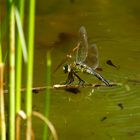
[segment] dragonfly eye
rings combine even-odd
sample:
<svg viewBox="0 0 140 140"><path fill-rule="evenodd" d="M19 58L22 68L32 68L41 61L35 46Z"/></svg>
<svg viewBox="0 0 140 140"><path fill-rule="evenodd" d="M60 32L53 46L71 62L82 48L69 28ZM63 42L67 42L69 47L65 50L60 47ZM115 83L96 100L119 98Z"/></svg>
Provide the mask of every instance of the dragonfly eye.
<svg viewBox="0 0 140 140"><path fill-rule="evenodd" d="M71 71L71 65L67 64L63 66L63 70L66 74L67 73Z"/></svg>
<svg viewBox="0 0 140 140"><path fill-rule="evenodd" d="M63 66L63 69L64 73L68 73L68 64L67 64Z"/></svg>

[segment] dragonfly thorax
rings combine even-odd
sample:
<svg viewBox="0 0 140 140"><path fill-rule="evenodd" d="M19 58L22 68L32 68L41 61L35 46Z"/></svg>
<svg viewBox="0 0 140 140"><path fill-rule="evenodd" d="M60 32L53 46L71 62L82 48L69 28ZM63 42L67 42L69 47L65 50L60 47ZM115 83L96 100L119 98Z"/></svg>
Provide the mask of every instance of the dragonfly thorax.
<svg viewBox="0 0 140 140"><path fill-rule="evenodd" d="M91 68L85 64L81 62L74 62L73 67L74 71L77 72L81 72L91 74L93 74L93 72L92 68Z"/></svg>

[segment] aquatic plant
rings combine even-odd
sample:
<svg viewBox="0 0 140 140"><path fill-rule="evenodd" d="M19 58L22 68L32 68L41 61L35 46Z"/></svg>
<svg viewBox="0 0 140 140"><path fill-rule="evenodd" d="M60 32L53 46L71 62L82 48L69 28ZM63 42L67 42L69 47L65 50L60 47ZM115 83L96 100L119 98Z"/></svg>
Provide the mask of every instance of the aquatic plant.
<svg viewBox="0 0 140 140"><path fill-rule="evenodd" d="M4 35L2 33L2 26L0 26L0 112L0 122L1 130L0 134L1 140L6 140L7 135L9 140L20 139L20 133L21 119L27 120L26 121L27 126L26 131L26 140L31 140L33 136L32 123L32 115L33 115L44 121L44 128L43 139L47 139L48 135L48 126L51 131L55 140L57 140L57 135L55 130L52 124L47 118L49 114L50 94L50 89L46 88L45 104L44 115L41 114L32 110L32 106L33 76L33 72L34 50L34 39L35 31L34 33L35 23L35 0L29 0L28 21L27 28L25 31L23 30L24 16L24 6L25 2L24 0L16 1L12 0L8 0L6 4L7 9L6 16L0 25L5 25L8 31L6 34L7 38L7 45L8 50L4 51L2 49L2 39ZM7 76L9 81L5 84L8 85L8 99L9 101L8 110L9 108L7 121L5 121L4 94L5 90L3 89L4 81L4 66L9 67ZM26 93L25 110L21 110L21 92L22 92L21 88L23 78L22 75L22 62L26 66L24 70L26 71ZM47 54L46 67L47 70L46 73L46 87L49 87L51 83L51 54L48 50ZM4 65L5 59L8 52L8 62ZM28 36L25 38L25 34ZM6 130L7 127L7 132Z"/></svg>

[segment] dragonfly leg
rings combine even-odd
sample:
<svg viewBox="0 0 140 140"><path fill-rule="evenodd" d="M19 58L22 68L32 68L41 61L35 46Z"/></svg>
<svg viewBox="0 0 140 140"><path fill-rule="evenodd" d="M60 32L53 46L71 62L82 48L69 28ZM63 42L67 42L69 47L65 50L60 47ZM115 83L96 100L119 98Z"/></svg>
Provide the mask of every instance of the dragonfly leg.
<svg viewBox="0 0 140 140"><path fill-rule="evenodd" d="M86 82L83 80L73 71L73 74L77 77L79 81L79 85L82 85Z"/></svg>
<svg viewBox="0 0 140 140"><path fill-rule="evenodd" d="M73 74L71 70L68 74L68 76L65 84L69 84L73 82L74 80Z"/></svg>

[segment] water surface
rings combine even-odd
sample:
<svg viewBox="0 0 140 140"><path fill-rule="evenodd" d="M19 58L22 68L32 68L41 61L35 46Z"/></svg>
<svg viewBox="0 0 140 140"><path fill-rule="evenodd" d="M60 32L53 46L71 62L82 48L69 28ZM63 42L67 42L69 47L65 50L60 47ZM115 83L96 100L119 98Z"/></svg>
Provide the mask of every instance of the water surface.
<svg viewBox="0 0 140 140"><path fill-rule="evenodd" d="M121 85L113 87L105 87L80 89L80 93L76 94L73 94L63 90L51 90L51 99L50 118L56 129L60 140L91 140L95 139L102 140L140 140L140 60L140 6L140 2L135 0L131 1L119 0L115 1L111 0L95 0L91 1L77 0L55 0L49 1L41 0L37 2L36 22L35 51L34 86L43 86L45 83L45 75L46 53L48 49L52 48L52 85L61 83L65 81L67 76L63 72L61 67L57 72L53 73L54 70L65 56L68 50L76 44L78 31L81 25L85 26L88 33L89 43L96 43L99 49L100 67L104 70L100 72L109 82L121 83ZM34 102L33 109L42 112L44 107L44 92L38 94L34 94ZM36 139L42 139L42 124L36 120L34 126L35 129ZM99 80L91 76L81 75L83 79L90 83L101 83ZM116 65L120 66L120 70L106 64L106 60L111 60Z"/></svg>

